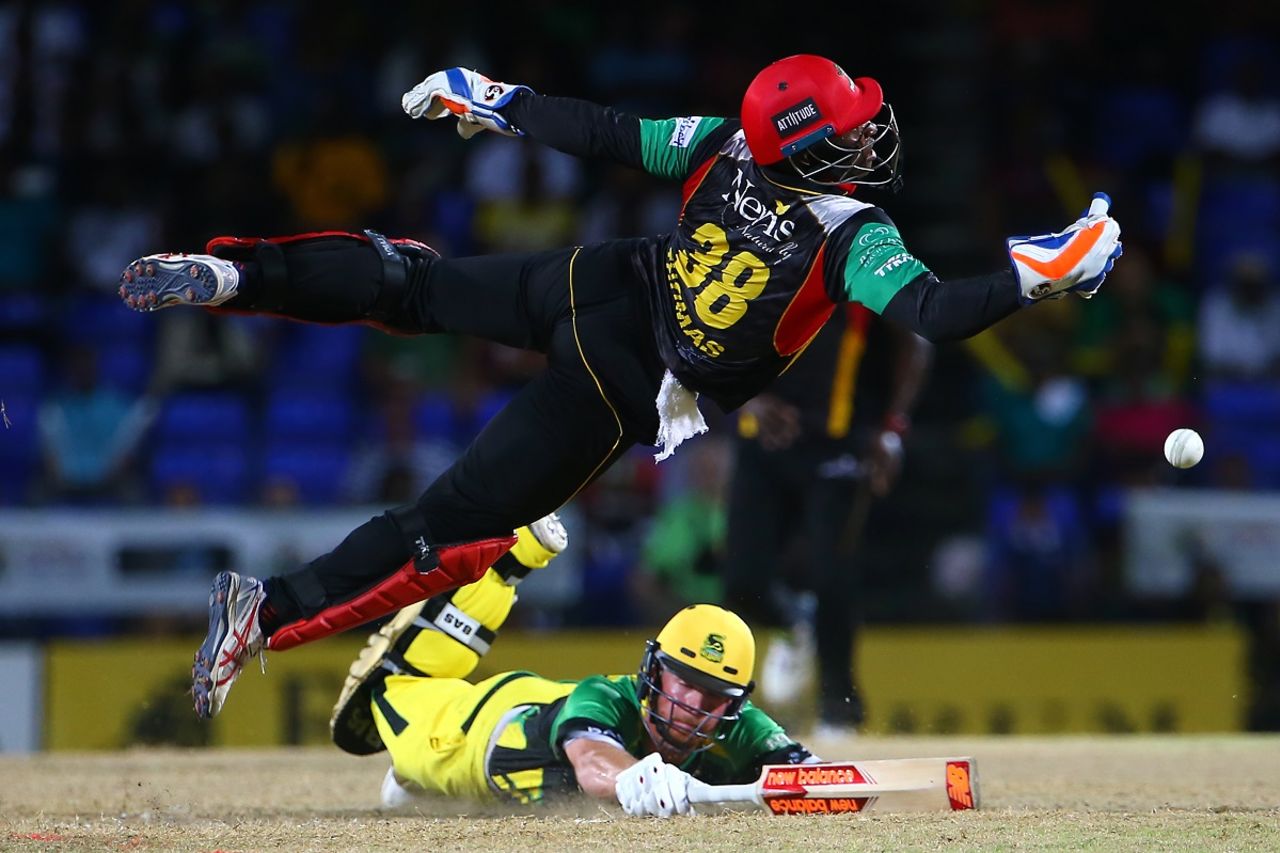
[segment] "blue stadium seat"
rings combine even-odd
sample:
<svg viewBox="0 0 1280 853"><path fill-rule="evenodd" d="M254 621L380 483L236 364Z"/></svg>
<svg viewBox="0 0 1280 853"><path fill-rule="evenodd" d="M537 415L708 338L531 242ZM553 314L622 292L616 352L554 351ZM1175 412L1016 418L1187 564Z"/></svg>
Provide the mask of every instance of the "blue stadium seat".
<svg viewBox="0 0 1280 853"><path fill-rule="evenodd" d="M500 410L515 396L515 392L503 389L491 391L480 398L473 411L468 434L458 436L460 443L468 444Z"/></svg>
<svg viewBox="0 0 1280 853"><path fill-rule="evenodd" d="M1273 382L1214 382L1208 386L1203 395L1203 407L1210 421L1224 426L1251 426L1280 429L1280 384Z"/></svg>
<svg viewBox="0 0 1280 853"><path fill-rule="evenodd" d="M271 385L277 388L347 388L354 383L359 368L365 335L369 330L357 325L331 325L292 323L283 327L272 358Z"/></svg>
<svg viewBox="0 0 1280 853"><path fill-rule="evenodd" d="M1260 181L1212 183L1205 188L1197 215L1197 263L1201 270L1214 279L1220 278L1231 257L1240 252L1256 253L1267 257L1275 268L1280 259L1280 252L1276 245L1275 235L1280 226L1280 183Z"/></svg>
<svg viewBox="0 0 1280 853"><path fill-rule="evenodd" d="M426 395L415 405L413 415L416 432L420 438L431 440L453 441L456 436L458 420L454 402L444 393Z"/></svg>
<svg viewBox="0 0 1280 853"><path fill-rule="evenodd" d="M0 398L19 395L30 396L38 395L44 390L46 373L46 368L41 350L35 346L12 345L0 347Z"/></svg>
<svg viewBox="0 0 1280 853"><path fill-rule="evenodd" d="M37 294L29 292L0 293L0 330L8 333L26 331L36 331L46 323L49 312L48 303Z"/></svg>
<svg viewBox="0 0 1280 853"><path fill-rule="evenodd" d="M59 333L63 340L83 343L98 344L115 341L127 341L140 342L150 341L156 325L155 318L128 308L115 296L93 294L80 296L57 314Z"/></svg>
<svg viewBox="0 0 1280 853"><path fill-rule="evenodd" d="M266 408L264 428L266 440L270 442L299 441L319 441L348 442L354 433L355 415L352 401L347 395L329 390L278 390L272 394Z"/></svg>
<svg viewBox="0 0 1280 853"><path fill-rule="evenodd" d="M150 347L130 341L118 341L103 346L99 353L99 378L102 383L132 395L141 395L146 389L152 370Z"/></svg>
<svg viewBox="0 0 1280 853"><path fill-rule="evenodd" d="M296 442L270 444L264 456L263 475L264 483L283 482L290 483L296 488L300 504L311 506L333 505L339 502L350 461L350 451L344 444L329 442L302 443Z"/></svg>
<svg viewBox="0 0 1280 853"><path fill-rule="evenodd" d="M206 445L210 443L244 442L253 438L249 407L246 401L237 395L222 392L200 393L193 392L174 395L164 402L156 426L159 443Z"/></svg>
<svg viewBox="0 0 1280 853"><path fill-rule="evenodd" d="M224 443L211 445L193 442L178 444L162 444L153 451L151 467L151 483L154 497L161 501L170 489L180 486L188 486L195 489L204 503L218 505L243 503L249 496L249 464L244 448L238 444Z"/></svg>
<svg viewBox="0 0 1280 853"><path fill-rule="evenodd" d="M1251 458L1255 477L1255 485L1259 488L1269 490L1280 490L1280 444L1273 440L1259 442L1254 446Z"/></svg>

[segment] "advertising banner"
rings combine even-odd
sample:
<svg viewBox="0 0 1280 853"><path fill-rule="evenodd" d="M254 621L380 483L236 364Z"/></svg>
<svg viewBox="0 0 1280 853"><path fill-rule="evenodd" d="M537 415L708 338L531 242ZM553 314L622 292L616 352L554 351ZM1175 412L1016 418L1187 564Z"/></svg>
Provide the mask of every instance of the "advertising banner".
<svg viewBox="0 0 1280 853"><path fill-rule="evenodd" d="M1132 732L1239 732L1248 704L1244 638L1231 627L1120 627L1116 628L868 629L858 646L859 671L868 706L868 732L934 734L1032 734ZM63 642L49 646L45 742L50 749L117 749L138 744L254 746L328 744L328 719L347 670L365 638L356 633L269 656L266 676L250 660L219 716L207 723L195 719L188 690L191 655L199 639L84 643ZM522 633L503 633L472 679L507 670L530 669L553 679L579 678L594 673L623 673L637 670L647 632L582 632ZM801 720L767 707L792 726Z"/></svg>

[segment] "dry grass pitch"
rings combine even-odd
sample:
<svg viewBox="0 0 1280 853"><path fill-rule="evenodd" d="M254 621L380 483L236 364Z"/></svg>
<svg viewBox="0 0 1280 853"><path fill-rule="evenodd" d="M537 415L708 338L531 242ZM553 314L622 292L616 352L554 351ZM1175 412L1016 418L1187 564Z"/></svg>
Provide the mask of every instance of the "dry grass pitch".
<svg viewBox="0 0 1280 853"><path fill-rule="evenodd" d="M866 758L964 754L978 758L984 810L976 813L773 818L763 814L727 814L669 821L626 819L618 809L584 801L570 807L513 814L485 805L429 800L412 813L378 811L377 787L386 767L385 755L358 760L331 749L252 751L158 751L0 758L0 850L344 851L657 849L662 850L1040 850L1044 849L1234 851L1280 849L1280 737L1135 737L1095 738L869 738L812 744L825 758Z"/></svg>

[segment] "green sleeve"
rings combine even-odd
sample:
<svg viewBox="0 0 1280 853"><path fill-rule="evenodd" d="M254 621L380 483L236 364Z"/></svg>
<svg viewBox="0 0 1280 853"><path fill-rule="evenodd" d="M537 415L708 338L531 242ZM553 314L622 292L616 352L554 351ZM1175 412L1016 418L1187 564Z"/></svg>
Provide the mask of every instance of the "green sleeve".
<svg viewBox="0 0 1280 853"><path fill-rule="evenodd" d="M639 708L634 679L629 676L591 676L581 681L568 696L551 729L551 743L558 753L567 723L576 722L572 729L577 729L584 720L604 730L614 733L625 741L628 748L638 739L640 728Z"/></svg>
<svg viewBox="0 0 1280 853"><path fill-rule="evenodd" d="M691 162L695 150L706 137L725 123L726 119L715 117L688 116L660 120L640 119L641 149L643 168L656 176L674 179L684 179L696 163Z"/></svg>
<svg viewBox="0 0 1280 853"><path fill-rule="evenodd" d="M747 701L744 706L740 718L726 737L725 743L740 760L743 766L749 766L755 763L759 757L783 748L794 742L782 726L761 709Z"/></svg>
<svg viewBox="0 0 1280 853"><path fill-rule="evenodd" d="M867 221L859 227L849 247L843 273L843 292L848 301L861 303L879 315L897 292L918 276L930 271L906 249L897 228L893 224L879 221Z"/></svg>

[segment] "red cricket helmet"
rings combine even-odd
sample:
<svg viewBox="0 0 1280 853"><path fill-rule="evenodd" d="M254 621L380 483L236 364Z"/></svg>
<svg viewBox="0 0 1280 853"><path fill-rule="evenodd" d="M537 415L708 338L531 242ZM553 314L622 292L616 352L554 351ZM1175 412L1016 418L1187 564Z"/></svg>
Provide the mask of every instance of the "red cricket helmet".
<svg viewBox="0 0 1280 853"><path fill-rule="evenodd" d="M774 62L757 74L744 95L741 118L747 144L758 165L773 165L787 158L801 176L825 185L856 184L875 186L898 183L899 134L891 106L885 103L880 84L870 77L850 78L834 61L814 55L800 54Z"/></svg>

